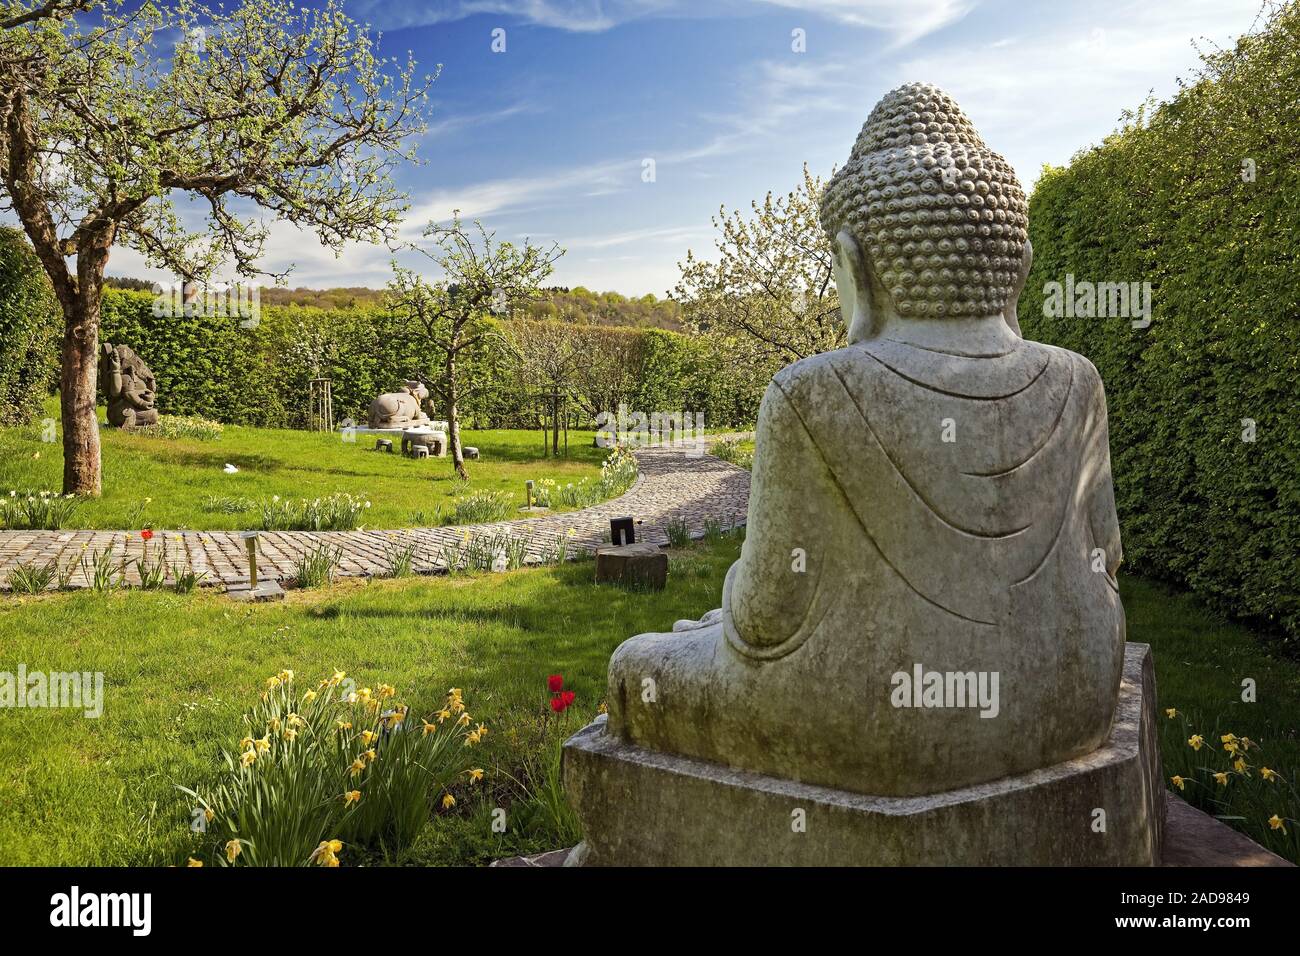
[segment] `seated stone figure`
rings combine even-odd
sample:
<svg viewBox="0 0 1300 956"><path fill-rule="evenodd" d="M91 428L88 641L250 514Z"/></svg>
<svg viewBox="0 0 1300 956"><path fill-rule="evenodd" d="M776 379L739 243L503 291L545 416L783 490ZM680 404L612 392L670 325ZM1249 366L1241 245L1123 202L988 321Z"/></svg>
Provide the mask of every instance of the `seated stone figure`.
<svg viewBox="0 0 1300 956"><path fill-rule="evenodd" d="M403 391L381 394L371 403L368 414L369 427L373 429L415 427L429 423L430 419L423 410L423 404L429 397L428 389L422 382L415 380L405 380Z"/></svg>
<svg viewBox="0 0 1300 956"><path fill-rule="evenodd" d="M150 369L129 346L103 343L102 348L100 374L107 401L107 419L110 425L127 428L155 424L160 420L156 407L156 380Z"/></svg>
<svg viewBox="0 0 1300 956"><path fill-rule="evenodd" d="M690 630L639 636L619 646L610 663L608 732L628 743L791 780L865 794L900 797L937 793L1054 765L1096 751L1111 730L1124 657L1125 625L1115 575L1122 557L1112 489L1104 393L1096 369L1079 354L1021 339L1014 308L1030 266L1026 199L1010 165L987 147L955 102L934 87L909 84L887 95L869 116L846 165L833 176L821 201L821 221L835 249L835 277L849 334L847 347L797 362L777 373L760 406L746 541L724 584L721 613ZM997 676L995 701L943 706L899 694L895 675L967 673Z"/></svg>

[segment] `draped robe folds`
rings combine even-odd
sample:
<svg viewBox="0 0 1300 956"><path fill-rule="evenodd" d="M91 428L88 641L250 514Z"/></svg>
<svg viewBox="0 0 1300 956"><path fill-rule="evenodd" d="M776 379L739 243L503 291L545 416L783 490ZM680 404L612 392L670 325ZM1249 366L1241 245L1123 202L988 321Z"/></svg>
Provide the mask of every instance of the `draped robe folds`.
<svg viewBox="0 0 1300 956"><path fill-rule="evenodd" d="M746 538L741 557L727 574L720 620L687 632L634 637L615 652L610 669L611 730L644 746L804 782L893 797L933 793L1036 769L1092 752L1104 741L1113 716L1123 660L1124 618L1114 575L1122 558L1111 481L1104 393L1097 372L1086 359L1061 349L1018 339L1004 354L969 356L876 339L798 362L777 374L761 406ZM998 676L1000 699L995 718L981 717L979 707L908 708L891 702L892 676L924 671ZM654 686L653 704L642 699L645 686Z"/></svg>

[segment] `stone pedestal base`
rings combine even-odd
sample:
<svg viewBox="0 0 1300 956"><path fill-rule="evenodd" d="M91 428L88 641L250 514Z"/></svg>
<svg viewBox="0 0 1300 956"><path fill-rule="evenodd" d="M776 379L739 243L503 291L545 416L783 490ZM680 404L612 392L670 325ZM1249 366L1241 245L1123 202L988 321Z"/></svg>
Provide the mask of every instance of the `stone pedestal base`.
<svg viewBox="0 0 1300 956"><path fill-rule="evenodd" d="M281 585L275 579L261 578L256 587L251 587L248 579L230 583L227 587L227 595L233 600L252 603L284 600L285 593Z"/></svg>
<svg viewBox="0 0 1300 956"><path fill-rule="evenodd" d="M876 797L804 784L645 749L619 741L606 733L604 715L565 743L563 781L581 821L585 840L570 854L569 865L627 865L686 866L745 865L1146 866L1160 863L1165 805L1156 729L1154 671L1148 645L1128 644L1115 719L1107 742L1092 754L1034 772L957 790L910 798Z"/></svg>
<svg viewBox="0 0 1300 956"><path fill-rule="evenodd" d="M653 544L637 543L613 547L604 547L597 550L595 578L597 583L616 583L630 587L661 590L667 585L668 557L662 550Z"/></svg>

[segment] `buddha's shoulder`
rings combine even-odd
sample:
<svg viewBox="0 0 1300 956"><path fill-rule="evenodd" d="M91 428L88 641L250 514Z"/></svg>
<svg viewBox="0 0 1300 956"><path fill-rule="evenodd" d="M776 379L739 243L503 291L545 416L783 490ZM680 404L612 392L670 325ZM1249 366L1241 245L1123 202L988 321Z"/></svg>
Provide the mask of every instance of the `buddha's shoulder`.
<svg viewBox="0 0 1300 956"><path fill-rule="evenodd" d="M773 385L788 396L804 393L817 388L822 384L838 380L843 375L842 368L861 360L860 353L855 354L855 346L850 346L803 358L779 370L773 378Z"/></svg>
<svg viewBox="0 0 1300 956"><path fill-rule="evenodd" d="M1067 349L1030 340L1021 340L1012 351L998 356L979 358L926 350L896 342L872 340L804 358L781 369L773 378L772 388L793 401L815 400L825 389L857 391L876 381L894 383L901 380L925 387L945 387L947 391L979 397L1007 393L1034 383L1073 382L1087 391L1101 390L1101 379L1094 365L1085 357Z"/></svg>

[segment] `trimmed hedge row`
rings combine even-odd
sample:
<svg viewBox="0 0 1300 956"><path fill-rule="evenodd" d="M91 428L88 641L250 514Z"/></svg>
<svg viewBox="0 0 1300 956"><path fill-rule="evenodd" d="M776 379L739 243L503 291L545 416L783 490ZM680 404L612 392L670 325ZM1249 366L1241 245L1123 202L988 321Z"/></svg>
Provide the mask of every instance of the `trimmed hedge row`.
<svg viewBox="0 0 1300 956"><path fill-rule="evenodd" d="M263 307L258 325L244 329L236 317L155 316L151 294L110 288L105 292L101 340L130 345L151 368L157 379L160 410L168 414L199 415L227 423L272 427L301 427L307 420L309 380L319 374L331 378L336 422L349 417L361 423L374 396L397 388L404 378L429 378L429 350L412 330L379 309L331 310L295 306ZM605 329L599 335L639 338L638 348L626 350L640 366L627 377L626 394L602 395L601 403L622 401L637 410L703 412L707 426L743 426L753 422L767 380L738 374L710 342L659 329ZM486 336L482 344L458 362L474 391L460 404L466 424L481 427L537 427L540 406L528 396L538 390L517 376L518 363L500 336ZM592 424L590 412L582 416L584 424Z"/></svg>
<svg viewBox="0 0 1300 956"><path fill-rule="evenodd" d="M61 313L52 289L32 248L20 230L0 226L0 425L26 424L35 418L56 377L60 331L62 327Z"/></svg>
<svg viewBox="0 0 1300 956"><path fill-rule="evenodd" d="M1019 306L1025 336L1081 352L1095 363L1107 387L1114 474L1126 559L1135 569L1184 585L1228 613L1300 635L1300 279L1300 167L1293 151L1300 129L1300 9L1292 3L1234 50L1208 57L1205 73L1168 102L1143 108L1100 146L1077 155L1067 168L1046 168L1030 201L1030 235L1036 259ZM1046 283L1065 283L1070 273L1076 281L1152 283L1151 326L1134 329L1131 318L1045 318Z"/></svg>

